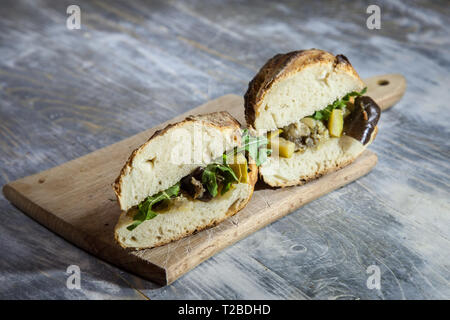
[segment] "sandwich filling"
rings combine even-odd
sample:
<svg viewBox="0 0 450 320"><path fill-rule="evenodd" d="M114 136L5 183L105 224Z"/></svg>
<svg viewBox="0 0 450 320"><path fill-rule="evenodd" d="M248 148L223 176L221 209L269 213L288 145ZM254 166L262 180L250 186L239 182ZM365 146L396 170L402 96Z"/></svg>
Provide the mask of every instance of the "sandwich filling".
<svg viewBox="0 0 450 320"><path fill-rule="evenodd" d="M332 137L339 138L343 135L351 136L362 143L364 145L368 143L379 119L381 111L378 105L369 97L362 95L366 92L366 88L359 92L350 92L342 98L336 100L325 108L311 115L298 120L289 125L274 131L268 133L269 144L269 148L273 149L277 148L280 157L291 158L294 152L303 152L309 148L320 148L321 145Z"/></svg>
<svg viewBox="0 0 450 320"><path fill-rule="evenodd" d="M258 166L266 160L271 151L267 149L267 139L260 137L254 137L249 134L248 130L244 130L242 136L242 146L224 153L221 158L206 166L200 166L171 187L154 195L148 197L132 209L136 212L133 218L134 222L126 228L131 231L145 221L152 219L161 213L168 210L177 198L183 196L193 201L200 201L207 202L216 197L222 196L234 188L234 184L243 183L248 183L248 175L249 169L247 158L252 160Z"/></svg>

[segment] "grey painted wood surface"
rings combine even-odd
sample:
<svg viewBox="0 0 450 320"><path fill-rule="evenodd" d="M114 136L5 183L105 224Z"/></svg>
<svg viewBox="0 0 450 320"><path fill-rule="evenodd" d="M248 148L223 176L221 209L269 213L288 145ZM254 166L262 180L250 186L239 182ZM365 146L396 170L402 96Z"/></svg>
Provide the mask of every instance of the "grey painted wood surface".
<svg viewBox="0 0 450 320"><path fill-rule="evenodd" d="M314 47L345 54L363 77L384 73L402 73L408 80L408 89L402 101L382 116L378 137L370 148L379 155L379 164L369 175L302 208L218 254L169 286L160 287L99 260L60 238L20 212L0 196L0 298L146 299L223 298L328 299L391 299L450 298L450 206L449 195L450 121L449 94L450 7L446 1L381 2L382 30L369 30L365 26L367 2L315 1L258 2L190 1L78 1L1 1L0 11L0 184L55 166L142 131L206 101L227 93L243 94L249 81L266 59L279 52ZM70 3L81 6L82 30L66 29L66 8ZM73 263L81 268L81 290L66 289L66 268ZM368 290L366 267L377 264L381 271L381 290Z"/></svg>

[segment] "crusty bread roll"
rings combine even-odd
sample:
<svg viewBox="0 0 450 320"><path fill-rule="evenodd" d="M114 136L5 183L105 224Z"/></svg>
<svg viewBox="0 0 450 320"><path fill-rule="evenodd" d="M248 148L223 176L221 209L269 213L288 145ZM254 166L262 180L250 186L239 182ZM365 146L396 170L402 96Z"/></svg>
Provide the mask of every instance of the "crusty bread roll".
<svg viewBox="0 0 450 320"><path fill-rule="evenodd" d="M247 125L261 134L281 128L323 109L338 99L353 91L360 91L364 88L364 84L346 57L342 55L335 56L322 50L312 49L276 55L265 64L249 84L248 90L245 95L245 113ZM331 138L318 148L310 148L303 152L295 152L291 158L278 157L276 152L259 169L260 174L265 182L271 186L282 187L298 185L327 173L338 169L352 162L368 146L375 136L377 131L375 126L369 143L363 144L352 138L344 135L340 138Z"/></svg>
<svg viewBox="0 0 450 320"><path fill-rule="evenodd" d="M320 177L325 174L335 171L353 162L365 149L370 142L366 145L348 136L344 136L340 138L331 138L318 149L308 149L303 153L294 153L293 158L286 158L275 156L268 159L259 169L260 174L265 183L274 187L284 187L297 185L301 185L309 181ZM372 133L371 141L376 137L377 129Z"/></svg>
<svg viewBox="0 0 450 320"><path fill-rule="evenodd" d="M134 210L122 213L115 228L115 239L122 247L127 248L139 249L156 247L170 242L217 224L241 210L245 206L252 196L254 185L257 179L257 169L255 165L250 165L252 170L249 173L250 180L248 184L241 183L234 185L234 188L222 196L217 197L208 202L196 201L190 200L183 196L176 199L173 207L168 211L161 214L150 220L145 221L139 226L130 232L127 228L133 221Z"/></svg>
<svg viewBox="0 0 450 320"><path fill-rule="evenodd" d="M249 163L248 183L237 183L227 192L223 195L218 196L207 202L189 199L184 195L180 194L169 208L152 219L144 221L137 227L131 231L126 228L133 222L133 218L137 210L136 206L147 198L174 185L187 175L193 172L198 166L205 166L214 160L221 157L223 153L241 145L241 134L239 122L226 112L218 112L199 116L191 116L180 122L168 126L162 130L158 131L145 143L140 147L133 151L113 186L119 205L123 211L115 228L115 239L122 247L138 249L149 248L162 245L216 224L237 212L244 207L251 197L257 178L257 169L255 165Z"/></svg>

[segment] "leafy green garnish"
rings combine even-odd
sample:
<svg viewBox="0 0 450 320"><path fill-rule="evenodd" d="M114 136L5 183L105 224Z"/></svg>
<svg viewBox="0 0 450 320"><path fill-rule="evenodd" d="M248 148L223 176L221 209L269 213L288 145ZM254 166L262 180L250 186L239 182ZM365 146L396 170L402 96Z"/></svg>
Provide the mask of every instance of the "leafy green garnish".
<svg viewBox="0 0 450 320"><path fill-rule="evenodd" d="M249 156L254 160L258 167L267 160L267 156L271 154L271 150L267 148L268 141L266 137L254 137L250 135L247 129L244 129L242 135L242 146L234 149L229 153L224 153L222 157L222 163L213 163L206 166L202 174L202 184L205 186L212 197L216 197L218 193L219 185L222 184L221 195L225 194L230 189L232 184L240 181L227 162L227 156L243 152L248 152ZM126 228L131 231L146 220L152 219L158 215L151 207L162 201L177 197L180 191L180 181L177 184L164 191L160 192L153 196L148 197L138 205L138 211L133 218L134 222ZM220 160L215 161L220 162Z"/></svg>
<svg viewBox="0 0 450 320"><path fill-rule="evenodd" d="M345 108L347 103L350 99L350 97L360 96L366 93L367 89L367 87L365 87L361 92L353 91L344 96L343 98L335 100L332 104L329 105L325 108L319 111L316 111L312 116L313 119L328 121L329 118L333 110L337 108L340 109Z"/></svg>
<svg viewBox="0 0 450 320"><path fill-rule="evenodd" d="M230 167L226 164L213 163L208 165L204 170L202 174L202 183L205 185L212 197L216 197L218 193L218 181L223 185L221 192L222 195L226 193L230 189L233 182L237 182L239 181L234 172ZM226 161L226 156L224 158Z"/></svg>
<svg viewBox="0 0 450 320"><path fill-rule="evenodd" d="M267 137L259 136L261 137L255 137L250 135L248 129L244 129L242 133L242 146L233 150L230 154L235 154L243 152L248 152L249 156L254 160L256 165L259 166L266 161L268 156L271 154L271 150L267 148L268 141Z"/></svg>
<svg viewBox="0 0 450 320"><path fill-rule="evenodd" d="M213 163L208 165L204 170L202 176L202 182L206 187L211 195L214 197L218 195L218 182L222 183L221 195L225 194L231 187L233 183L240 182L233 170L227 163L227 156L236 156L238 153L247 152L250 157L254 160L256 165L259 166L266 161L268 156L271 154L271 150L267 148L268 140L266 137L255 137L250 135L248 129L244 129L242 133L242 146L234 149L228 153L224 153L222 156L222 163Z"/></svg>
<svg viewBox="0 0 450 320"><path fill-rule="evenodd" d="M165 190L160 192L153 196L148 197L138 205L138 211L133 218L134 222L126 228L131 231L139 225L146 220L154 219L158 214L152 210L153 206L162 201L167 199L168 200L177 196L178 196L180 189L180 181L178 183L171 187Z"/></svg>

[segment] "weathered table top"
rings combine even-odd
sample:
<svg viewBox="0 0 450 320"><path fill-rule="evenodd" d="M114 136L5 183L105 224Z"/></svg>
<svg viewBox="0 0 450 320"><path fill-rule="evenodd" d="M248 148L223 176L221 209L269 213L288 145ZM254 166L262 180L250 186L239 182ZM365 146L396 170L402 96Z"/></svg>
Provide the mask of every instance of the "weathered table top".
<svg viewBox="0 0 450 320"><path fill-rule="evenodd" d="M169 286L160 287L99 260L62 239L23 214L0 195L0 298L49 298L102 299L114 298L149 299L213 298L337 299L341 298L386 299L450 298L450 165L449 94L450 8L447 1L412 1L381 4L381 30L369 30L366 26L366 2L331 2L326 4L313 1L226 3L222 1L125 1L11 1L0 2L0 184L52 167L118 141L173 117L210 99L229 93L243 94L249 81L263 63L275 53L314 47L345 54L363 77L386 73L402 73L408 80L408 89L401 102L382 116L376 141L370 148L379 155L379 164L369 175L302 208L218 254ZM81 30L68 30L66 9L72 3L81 7ZM81 272L81 290L66 288L68 265L79 265ZM367 288L367 267L376 265L381 271L380 290Z"/></svg>

